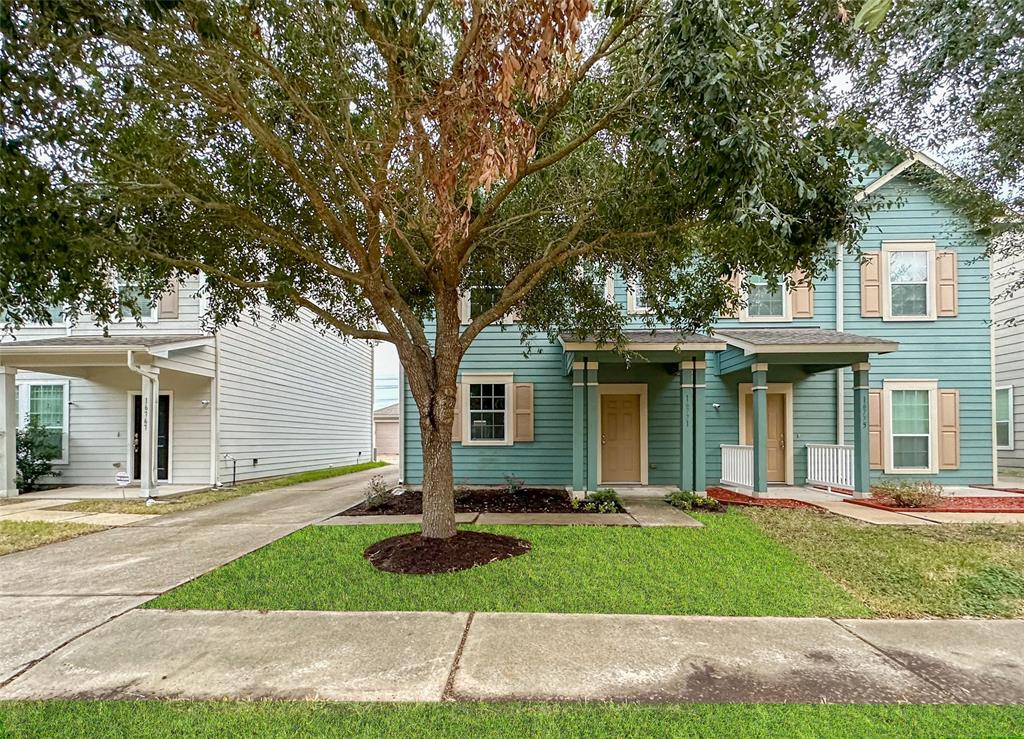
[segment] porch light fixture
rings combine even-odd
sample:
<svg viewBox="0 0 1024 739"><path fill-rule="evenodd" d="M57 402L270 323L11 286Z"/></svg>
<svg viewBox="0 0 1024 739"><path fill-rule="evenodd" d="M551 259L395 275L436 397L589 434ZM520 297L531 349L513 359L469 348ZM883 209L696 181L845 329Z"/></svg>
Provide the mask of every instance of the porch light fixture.
<svg viewBox="0 0 1024 739"><path fill-rule="evenodd" d="M720 410L721 404L719 403L713 403L712 406L713 408L716 412Z"/></svg>

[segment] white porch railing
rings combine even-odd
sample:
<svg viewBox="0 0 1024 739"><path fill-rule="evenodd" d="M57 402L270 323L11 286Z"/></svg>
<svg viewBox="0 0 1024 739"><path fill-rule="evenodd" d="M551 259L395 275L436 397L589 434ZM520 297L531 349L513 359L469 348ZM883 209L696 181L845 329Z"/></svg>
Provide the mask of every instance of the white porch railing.
<svg viewBox="0 0 1024 739"><path fill-rule="evenodd" d="M721 445L722 468L721 483L752 489L754 474L754 451L753 446L745 445Z"/></svg>
<svg viewBox="0 0 1024 739"><path fill-rule="evenodd" d="M843 488L851 491L854 486L854 446L844 445L807 444L807 483L831 488Z"/></svg>

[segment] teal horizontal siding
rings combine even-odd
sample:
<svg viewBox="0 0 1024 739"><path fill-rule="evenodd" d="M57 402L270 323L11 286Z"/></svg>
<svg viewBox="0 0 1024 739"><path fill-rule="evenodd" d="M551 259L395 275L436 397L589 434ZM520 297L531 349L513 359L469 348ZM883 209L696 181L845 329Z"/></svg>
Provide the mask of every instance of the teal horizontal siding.
<svg viewBox="0 0 1024 739"><path fill-rule="evenodd" d="M860 246L866 251L877 250L885 240L935 240L938 248L958 252L958 316L929 322L895 322L860 318L860 269L855 258L844 260L844 329L849 332L900 342L898 352L872 358L871 387L880 388L885 378L936 379L940 387L960 390L961 467L928 477L946 485L992 481L992 402L988 261L983 256L985 244L961 218L927 192L898 179L874 195L900 202L897 206L874 213ZM571 378L564 373L563 351L541 334L533 337L529 357L519 342L519 331L490 327L476 340L463 361L461 372L511 372L516 382L534 383L534 442L497 447L453 444L454 475L460 484L502 484L508 474L534 485L571 486L573 423ZM674 486L679 478L679 379L661 363L614 363L601 360L598 382L645 383L648 387L649 483ZM769 382L792 382L794 402L793 458L795 484L805 483L807 443L836 443L836 376L832 370L808 376L798 368L770 367ZM720 445L739 443L738 383L750 381L742 352L733 350L708 357L706 459L709 484L719 480L721 467ZM719 326L835 327L835 275L828 275L816 285L814 318L765 324L722 319ZM416 485L423 479L417 409L406 386L404 390L404 450L405 480ZM853 442L852 372L844 371L846 443ZM625 311L627 296L625 282L616 280L615 298ZM632 328L644 325L638 316L629 321Z"/></svg>

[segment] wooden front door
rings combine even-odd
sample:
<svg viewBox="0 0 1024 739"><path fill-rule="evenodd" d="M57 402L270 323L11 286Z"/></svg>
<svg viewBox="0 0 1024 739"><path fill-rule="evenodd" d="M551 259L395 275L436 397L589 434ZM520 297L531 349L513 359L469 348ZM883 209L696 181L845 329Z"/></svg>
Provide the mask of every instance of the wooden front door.
<svg viewBox="0 0 1024 739"><path fill-rule="evenodd" d="M778 393L768 392L767 400L768 437L767 441L768 483L787 483L786 446L788 442L786 424L786 397L784 393ZM753 398L752 394L745 395L746 443L752 445L754 441L753 426Z"/></svg>
<svg viewBox="0 0 1024 739"><path fill-rule="evenodd" d="M601 483L622 482L637 483L641 482L641 399L639 394L601 394Z"/></svg>

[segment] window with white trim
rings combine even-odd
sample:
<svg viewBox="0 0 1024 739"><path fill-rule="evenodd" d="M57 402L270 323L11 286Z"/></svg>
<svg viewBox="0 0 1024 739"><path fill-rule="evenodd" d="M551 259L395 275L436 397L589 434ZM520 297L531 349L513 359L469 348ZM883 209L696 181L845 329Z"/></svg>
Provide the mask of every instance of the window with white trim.
<svg viewBox="0 0 1024 739"><path fill-rule="evenodd" d="M627 287L627 309L629 313L638 314L650 313L649 299L645 288L640 284L636 282L631 282Z"/></svg>
<svg viewBox="0 0 1024 739"><path fill-rule="evenodd" d="M934 474L938 472L938 381L933 379L911 380L895 380L885 379L883 385L884 453L885 471L889 474Z"/></svg>
<svg viewBox="0 0 1024 739"><path fill-rule="evenodd" d="M513 377L509 374L476 373L464 375L461 380L462 386L462 420L464 424L462 437L464 445L509 445L513 443L512 422L512 400Z"/></svg>
<svg viewBox="0 0 1024 739"><path fill-rule="evenodd" d="M120 314L122 318L133 319L133 311L137 308L141 314L141 321L146 322L155 322L158 317L158 300L147 296L137 289L127 287L122 283L118 283L118 295L120 306Z"/></svg>
<svg viewBox="0 0 1024 739"><path fill-rule="evenodd" d="M789 316L789 302L785 287L785 279L781 278L776 281L771 281L761 276L750 276L747 281L745 317L752 320L787 320Z"/></svg>
<svg viewBox="0 0 1024 739"><path fill-rule="evenodd" d="M24 429L33 417L47 432L57 454L52 461L57 464L66 464L68 460L68 393L69 383L65 381L29 381L17 383L18 429Z"/></svg>
<svg viewBox="0 0 1024 739"><path fill-rule="evenodd" d="M1013 386L996 387L995 407L996 447L1000 450L1014 450Z"/></svg>
<svg viewBox="0 0 1024 739"><path fill-rule="evenodd" d="M499 300L504 288L500 286L479 285L468 288L461 293L460 311L461 323L468 324L495 305ZM514 309L500 319L495 323L514 323L516 319L516 311Z"/></svg>
<svg viewBox="0 0 1024 739"><path fill-rule="evenodd" d="M883 318L896 321L931 320L935 318L934 294L935 252L934 242L884 242L883 252L886 282L884 286Z"/></svg>

